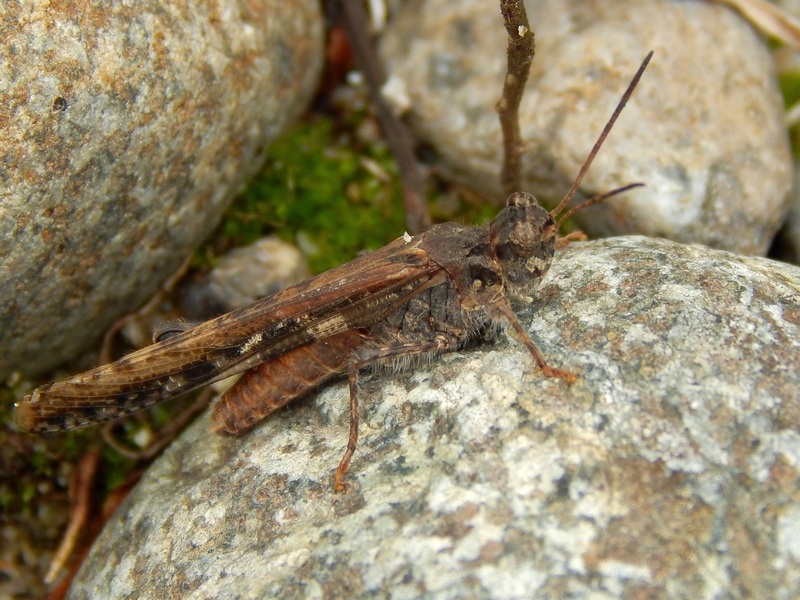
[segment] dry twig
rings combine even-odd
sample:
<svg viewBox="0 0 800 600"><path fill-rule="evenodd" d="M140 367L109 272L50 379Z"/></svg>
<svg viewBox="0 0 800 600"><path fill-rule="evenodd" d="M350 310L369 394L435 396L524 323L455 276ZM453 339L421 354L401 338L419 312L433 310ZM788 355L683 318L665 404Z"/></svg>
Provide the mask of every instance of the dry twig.
<svg viewBox="0 0 800 600"><path fill-rule="evenodd" d="M91 492L97 470L99 464L100 454L97 449L90 449L82 457L78 464L70 482L71 509L69 523L48 571L45 577L45 583L52 584L58 575L67 564L80 540L85 528L91 507Z"/></svg>
<svg viewBox="0 0 800 600"><path fill-rule="evenodd" d="M141 449L133 450L120 441L114 433L114 428L118 423L113 421L106 424L102 427L101 432L103 439L113 450L131 460L136 461L143 461L150 460L159 454L180 432L196 416L205 409L214 393L213 389L209 387L203 390L193 402L176 415L173 415L165 426L156 432L156 440Z"/></svg>
<svg viewBox="0 0 800 600"><path fill-rule="evenodd" d="M795 48L800 48L800 22L779 8L766 0L715 0L718 2L729 5L737 10L755 26L764 33L777 39Z"/></svg>
<svg viewBox="0 0 800 600"><path fill-rule="evenodd" d="M509 38L507 50L507 70L504 82L502 96L496 107L500 120L503 136L503 164L501 174L501 183L506 195L521 190L521 155L524 149L520 131L519 118L519 107L535 52L534 33L530 28L523 0L500 0L500 6Z"/></svg>
<svg viewBox="0 0 800 600"><path fill-rule="evenodd" d="M373 101L384 136L397 162L402 185L407 224L412 235L430 228L431 221L426 204L423 178L413 149L414 139L408 129L395 115L382 97L381 89L385 81L385 76L378 60L374 43L369 32L369 21L361 0L340 0L336 3L339 10L359 68L363 73Z"/></svg>

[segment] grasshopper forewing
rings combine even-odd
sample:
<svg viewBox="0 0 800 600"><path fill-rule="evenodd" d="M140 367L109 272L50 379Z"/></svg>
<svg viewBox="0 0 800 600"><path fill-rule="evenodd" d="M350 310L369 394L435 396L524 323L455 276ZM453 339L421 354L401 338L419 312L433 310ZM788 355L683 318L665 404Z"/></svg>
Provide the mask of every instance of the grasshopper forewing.
<svg viewBox="0 0 800 600"><path fill-rule="evenodd" d="M15 422L21 431L42 432L83 427L115 419L251 368L295 348L349 329L367 328L428 287L437 283L445 276L442 270L415 242L407 243L401 238L377 251L244 307L176 334L114 362L37 389L18 404Z"/></svg>

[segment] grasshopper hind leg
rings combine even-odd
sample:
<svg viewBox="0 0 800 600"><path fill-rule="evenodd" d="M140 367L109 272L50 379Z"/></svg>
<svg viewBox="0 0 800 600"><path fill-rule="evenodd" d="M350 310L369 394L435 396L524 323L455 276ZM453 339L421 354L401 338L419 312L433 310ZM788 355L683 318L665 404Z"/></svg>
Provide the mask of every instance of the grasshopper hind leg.
<svg viewBox="0 0 800 600"><path fill-rule="evenodd" d="M343 492L347 487L344 478L358 444L359 431L358 382L360 371L377 363L391 363L400 359L422 356L457 349L460 340L456 337L441 334L423 342L415 341L384 347L363 347L354 352L350 360L348 371L350 401L349 408L350 418L349 435L346 449L334 474L334 492Z"/></svg>

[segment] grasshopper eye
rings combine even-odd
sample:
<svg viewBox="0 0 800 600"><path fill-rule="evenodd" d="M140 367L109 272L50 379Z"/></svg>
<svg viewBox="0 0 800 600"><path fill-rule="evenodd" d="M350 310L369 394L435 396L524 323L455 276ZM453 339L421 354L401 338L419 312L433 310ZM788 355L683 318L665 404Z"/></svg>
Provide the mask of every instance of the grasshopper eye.
<svg viewBox="0 0 800 600"><path fill-rule="evenodd" d="M198 325L199 323L179 321L175 321L173 322L168 322L154 328L152 336L153 342L157 343L173 337L182 333Z"/></svg>

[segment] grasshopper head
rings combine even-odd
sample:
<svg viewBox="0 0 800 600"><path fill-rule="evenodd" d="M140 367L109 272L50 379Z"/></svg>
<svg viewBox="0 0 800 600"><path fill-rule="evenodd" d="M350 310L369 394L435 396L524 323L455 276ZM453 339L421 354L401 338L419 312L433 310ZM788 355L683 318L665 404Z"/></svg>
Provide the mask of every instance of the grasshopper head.
<svg viewBox="0 0 800 600"><path fill-rule="evenodd" d="M505 285L512 296L521 297L530 297L541 279L549 268L554 255L557 230L554 220L532 195L524 192L516 192L509 196L506 207L497 215L490 225L490 236L491 244L502 268Z"/></svg>

